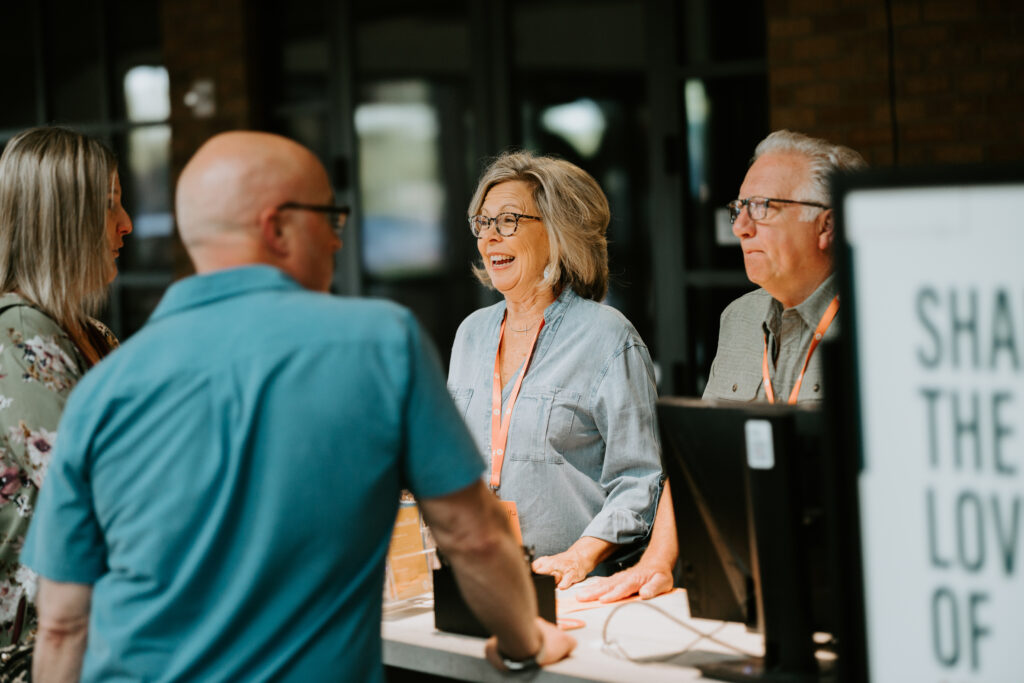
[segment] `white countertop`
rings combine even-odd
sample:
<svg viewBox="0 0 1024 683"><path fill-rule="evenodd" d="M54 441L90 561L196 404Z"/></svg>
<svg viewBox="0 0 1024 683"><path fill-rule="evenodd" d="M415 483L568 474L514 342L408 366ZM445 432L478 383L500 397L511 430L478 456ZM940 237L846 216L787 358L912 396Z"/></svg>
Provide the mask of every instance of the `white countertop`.
<svg viewBox="0 0 1024 683"><path fill-rule="evenodd" d="M724 659L736 659L740 655L723 646L705 639L683 654L678 654L699 638L683 626L647 606L655 606L704 633L715 633L716 638L755 655L763 654L763 640L759 634L748 632L742 624L690 619L685 592L680 590L648 601L626 603L560 615L581 620L586 626L569 632L577 638L578 645L569 658L531 675L500 673L483 658L483 639L435 631L432 603L428 601L396 610L386 610L382 626L384 664L469 681L526 680L540 682L597 681L607 682L638 681L644 682L705 680L695 666ZM613 611L607 631L608 640L615 640L633 661L604 643L602 632Z"/></svg>

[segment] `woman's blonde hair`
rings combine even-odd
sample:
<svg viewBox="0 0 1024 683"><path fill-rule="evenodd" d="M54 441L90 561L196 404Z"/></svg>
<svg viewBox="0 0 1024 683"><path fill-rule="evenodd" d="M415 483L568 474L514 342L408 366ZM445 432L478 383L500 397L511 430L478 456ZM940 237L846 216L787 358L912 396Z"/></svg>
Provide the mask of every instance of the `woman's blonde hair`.
<svg viewBox="0 0 1024 683"><path fill-rule="evenodd" d="M110 249L105 232L113 175L117 168L115 156L107 146L95 139L64 128L40 127L19 133L7 143L0 160L0 291L19 293L46 312L65 328L82 324L87 316L95 314L104 302L109 274Z"/></svg>
<svg viewBox="0 0 1024 683"><path fill-rule="evenodd" d="M606 230L611 216L607 198L594 178L581 168L564 160L523 151L505 153L496 158L484 171L469 205L469 217L479 214L488 192L494 186L507 181L521 181L530 186L533 199L547 231L550 248L549 266L543 281L554 290L558 285L571 287L579 296L600 301L606 296L608 279L608 264ZM474 265L473 272L482 283L489 287L493 287L483 265Z"/></svg>

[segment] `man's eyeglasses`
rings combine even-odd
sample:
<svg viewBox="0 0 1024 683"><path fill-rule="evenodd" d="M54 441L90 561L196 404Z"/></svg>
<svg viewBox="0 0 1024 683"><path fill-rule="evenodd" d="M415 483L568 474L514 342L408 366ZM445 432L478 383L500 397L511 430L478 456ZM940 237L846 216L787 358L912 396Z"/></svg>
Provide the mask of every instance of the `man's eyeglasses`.
<svg viewBox="0 0 1024 683"><path fill-rule="evenodd" d="M517 230L520 219L542 220L542 218L528 215L510 212L507 212L499 214L493 218L482 215L476 215L469 218L469 227L474 237L479 238L490 226L493 222L499 235L506 237L513 235Z"/></svg>
<svg viewBox="0 0 1024 683"><path fill-rule="evenodd" d="M340 237L350 212L350 206L318 205L313 205L294 202L286 202L276 207L278 211L289 210L301 210L312 211L327 214L331 220L333 230Z"/></svg>
<svg viewBox="0 0 1024 683"><path fill-rule="evenodd" d="M823 203L785 199L761 197L749 197L751 198L733 200L725 206L729 209L730 223L735 223L743 208L746 207L749 218L754 221L765 219L768 209L772 203L793 204L818 207L824 209L831 208Z"/></svg>

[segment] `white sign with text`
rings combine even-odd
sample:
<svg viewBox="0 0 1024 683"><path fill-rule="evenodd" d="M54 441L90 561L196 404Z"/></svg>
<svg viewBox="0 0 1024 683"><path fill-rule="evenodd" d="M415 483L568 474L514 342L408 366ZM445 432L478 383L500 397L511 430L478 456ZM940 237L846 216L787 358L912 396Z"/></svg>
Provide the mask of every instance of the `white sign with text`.
<svg viewBox="0 0 1024 683"><path fill-rule="evenodd" d="M1024 184L929 188L852 190L843 203L847 239L851 249L864 469L859 480L869 666L871 681L1024 681L1021 656L1024 643L1024 309Z"/></svg>

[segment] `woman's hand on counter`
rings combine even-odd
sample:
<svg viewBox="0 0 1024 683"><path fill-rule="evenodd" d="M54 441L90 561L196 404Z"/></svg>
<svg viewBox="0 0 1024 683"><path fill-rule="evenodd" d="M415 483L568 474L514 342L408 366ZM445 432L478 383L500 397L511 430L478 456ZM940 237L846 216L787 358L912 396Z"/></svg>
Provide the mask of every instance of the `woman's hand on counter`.
<svg viewBox="0 0 1024 683"><path fill-rule="evenodd" d="M549 622L538 616L536 622L541 634L541 646L535 657L538 665L543 666L555 663L567 657L576 646L577 642L575 638ZM496 637L492 636L487 641L485 647L485 655L489 662L496 668L503 671L508 670L504 665L499 649Z"/></svg>
<svg viewBox="0 0 1024 683"><path fill-rule="evenodd" d="M554 576L558 589L565 589L583 580L599 563L613 552L617 545L594 537L584 536L562 553L537 558L532 564L533 571L540 574L548 574Z"/></svg>
<svg viewBox="0 0 1024 683"><path fill-rule="evenodd" d="M575 597L581 601L591 601L599 599L603 604L627 598L637 593L643 599L649 599L673 589L673 570L678 557L678 545L670 485L666 480L659 502L649 544L638 563L634 566L611 576L595 579L593 584L576 591Z"/></svg>
<svg viewBox="0 0 1024 683"><path fill-rule="evenodd" d="M611 576L592 579L593 583L576 591L575 596L581 602L599 600L604 603L614 602L638 594L643 599L648 599L672 590L673 586L672 565L655 562L644 562L643 557L638 564Z"/></svg>

